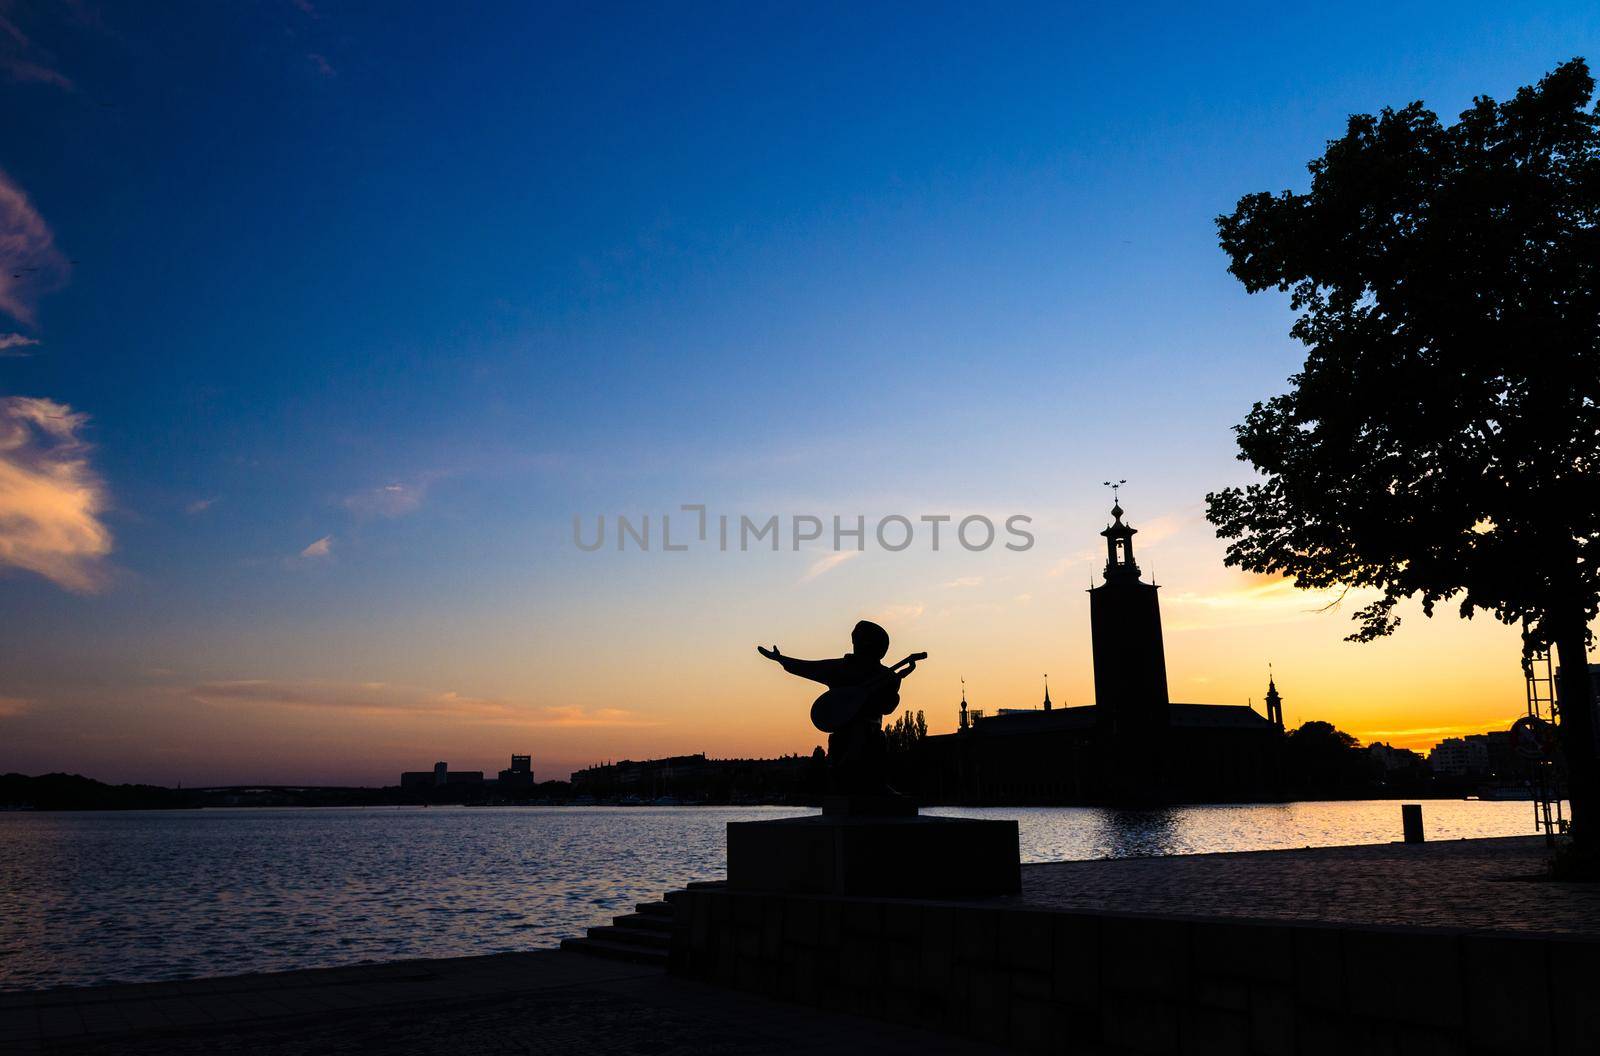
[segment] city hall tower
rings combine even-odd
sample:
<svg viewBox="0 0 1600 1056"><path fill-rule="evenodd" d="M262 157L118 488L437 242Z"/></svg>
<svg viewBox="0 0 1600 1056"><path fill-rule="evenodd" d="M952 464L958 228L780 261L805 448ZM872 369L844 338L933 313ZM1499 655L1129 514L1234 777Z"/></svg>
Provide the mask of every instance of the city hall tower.
<svg viewBox="0 0 1600 1056"><path fill-rule="evenodd" d="M1122 520L1125 511L1117 503L1111 510L1114 520L1101 534L1106 539L1107 553L1103 584L1089 589L1096 714L1096 725L1105 732L1124 738L1160 737L1169 724L1169 701L1157 585L1143 582L1133 552L1133 537L1138 531Z"/></svg>

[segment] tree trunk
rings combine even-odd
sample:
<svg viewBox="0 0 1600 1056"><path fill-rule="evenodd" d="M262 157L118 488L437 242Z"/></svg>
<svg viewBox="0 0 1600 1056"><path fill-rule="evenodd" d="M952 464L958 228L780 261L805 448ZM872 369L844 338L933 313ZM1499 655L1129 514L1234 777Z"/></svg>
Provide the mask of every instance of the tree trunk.
<svg viewBox="0 0 1600 1056"><path fill-rule="evenodd" d="M1581 619L1558 634L1556 642L1559 665L1559 734L1567 765L1572 838L1580 860L1600 862L1600 804L1595 801L1596 782L1600 775L1600 755L1596 749L1593 686L1588 669L1586 628Z"/></svg>

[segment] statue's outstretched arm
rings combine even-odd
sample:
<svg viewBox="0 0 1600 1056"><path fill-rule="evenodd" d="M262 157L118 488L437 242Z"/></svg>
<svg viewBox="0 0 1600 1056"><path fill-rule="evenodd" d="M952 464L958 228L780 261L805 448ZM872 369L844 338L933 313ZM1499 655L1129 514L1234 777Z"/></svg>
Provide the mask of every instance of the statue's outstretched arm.
<svg viewBox="0 0 1600 1056"><path fill-rule="evenodd" d="M840 662L836 660L807 660L781 656L778 661L785 671L794 675L828 685L835 675Z"/></svg>
<svg viewBox="0 0 1600 1056"><path fill-rule="evenodd" d="M837 670L843 661L837 660L807 660L784 656L775 645L769 648L758 646L758 652L763 656L781 665L786 672L820 683L831 685L837 674Z"/></svg>

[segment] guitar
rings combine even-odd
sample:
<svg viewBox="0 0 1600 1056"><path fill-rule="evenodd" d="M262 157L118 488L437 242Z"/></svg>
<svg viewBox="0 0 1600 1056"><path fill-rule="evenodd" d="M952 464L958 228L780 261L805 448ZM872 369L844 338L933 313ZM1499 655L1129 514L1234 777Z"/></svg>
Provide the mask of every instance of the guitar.
<svg viewBox="0 0 1600 1056"><path fill-rule="evenodd" d="M908 656L894 665L888 670L858 686L838 687L827 690L814 701L810 713L811 720L816 728L825 733L838 732L857 717L875 694L892 679L900 679L909 674L917 662L927 658L927 652L919 652Z"/></svg>

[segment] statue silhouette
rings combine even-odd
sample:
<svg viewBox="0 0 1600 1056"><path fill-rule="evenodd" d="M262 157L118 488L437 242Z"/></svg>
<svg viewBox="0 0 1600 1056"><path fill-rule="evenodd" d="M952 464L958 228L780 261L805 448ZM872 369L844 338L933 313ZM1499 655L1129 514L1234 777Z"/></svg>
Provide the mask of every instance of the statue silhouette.
<svg viewBox="0 0 1600 1056"><path fill-rule="evenodd" d="M812 705L811 718L818 729L829 734L828 751L829 791L838 796L896 796L885 780L887 747L881 724L883 716L894 712L899 704L899 684L927 653L912 654L891 667L881 663L889 648L889 635L880 625L862 620L851 630L852 651L839 659L803 660L782 655L777 646L757 648L760 654L780 664L787 672L829 687Z"/></svg>

